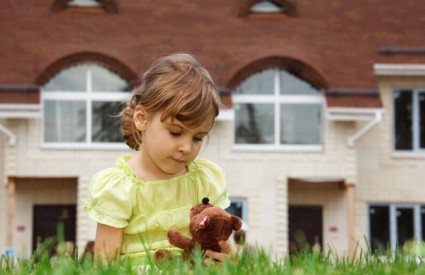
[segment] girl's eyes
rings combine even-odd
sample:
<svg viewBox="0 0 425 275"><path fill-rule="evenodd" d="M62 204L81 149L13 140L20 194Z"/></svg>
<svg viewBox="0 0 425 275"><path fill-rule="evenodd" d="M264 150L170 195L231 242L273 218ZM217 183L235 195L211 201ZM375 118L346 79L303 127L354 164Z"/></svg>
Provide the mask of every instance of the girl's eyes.
<svg viewBox="0 0 425 275"><path fill-rule="evenodd" d="M183 133L170 131L170 135L174 137L180 137L182 134ZM203 140L203 137L199 137L195 136L193 137L193 141L200 142L204 141Z"/></svg>
<svg viewBox="0 0 425 275"><path fill-rule="evenodd" d="M181 135L181 133L177 132L170 131L170 135L176 137L182 136Z"/></svg>
<svg viewBox="0 0 425 275"><path fill-rule="evenodd" d="M193 137L193 140L198 142L202 142L203 141L203 137Z"/></svg>

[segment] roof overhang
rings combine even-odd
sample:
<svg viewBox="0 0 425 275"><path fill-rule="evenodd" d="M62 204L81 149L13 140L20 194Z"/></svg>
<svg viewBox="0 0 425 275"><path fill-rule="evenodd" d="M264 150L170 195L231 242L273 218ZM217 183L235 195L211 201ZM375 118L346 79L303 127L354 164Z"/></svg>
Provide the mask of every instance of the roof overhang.
<svg viewBox="0 0 425 275"><path fill-rule="evenodd" d="M367 122L364 126L359 129L352 135L347 139L347 143L349 147L353 147L357 139L358 139L375 126L382 121L383 112L384 112L383 108L339 108L336 107L332 108L327 108L326 113L327 119L333 121L365 121Z"/></svg>
<svg viewBox="0 0 425 275"><path fill-rule="evenodd" d="M26 84L6 84L2 83L4 84L0 84L0 118L35 118L40 116L40 90L38 85Z"/></svg>
<svg viewBox="0 0 425 275"><path fill-rule="evenodd" d="M40 116L41 111L40 113L41 107L40 109L40 104L0 104L0 119L18 119L39 118Z"/></svg>
<svg viewBox="0 0 425 275"><path fill-rule="evenodd" d="M380 113L384 112L382 108L353 108L347 107L349 108L343 107L327 107L326 110L326 116L327 120L334 121L368 121L374 118L378 112Z"/></svg>
<svg viewBox="0 0 425 275"><path fill-rule="evenodd" d="M382 76L425 76L425 64L374 64L374 71L375 75Z"/></svg>

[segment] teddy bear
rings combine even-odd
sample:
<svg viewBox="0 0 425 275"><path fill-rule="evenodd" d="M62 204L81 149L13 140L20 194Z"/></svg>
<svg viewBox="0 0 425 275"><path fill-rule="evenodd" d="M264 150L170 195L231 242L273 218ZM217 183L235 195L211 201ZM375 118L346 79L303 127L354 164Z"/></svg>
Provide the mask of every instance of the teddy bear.
<svg viewBox="0 0 425 275"><path fill-rule="evenodd" d="M171 244L182 249L186 254L190 254L198 244L202 251L209 250L220 252L221 248L220 243L225 242L228 240L233 231L237 231L242 227L242 222L240 218L230 214L221 208L210 204L208 198L203 198L201 203L192 207L190 210L190 216L189 231L192 237L193 238L188 238L176 229L170 229L167 233L168 239ZM157 258L162 258L164 251L160 251L156 257Z"/></svg>

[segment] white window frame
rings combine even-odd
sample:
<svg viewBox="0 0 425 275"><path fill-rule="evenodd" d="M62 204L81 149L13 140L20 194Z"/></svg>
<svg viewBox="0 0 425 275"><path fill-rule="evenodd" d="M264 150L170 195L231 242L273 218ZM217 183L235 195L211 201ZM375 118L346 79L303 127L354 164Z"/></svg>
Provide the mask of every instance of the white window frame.
<svg viewBox="0 0 425 275"><path fill-rule="evenodd" d="M92 142L92 127L91 123L92 119L92 104L94 101L109 102L124 102L130 97L130 93L111 91L104 91L100 92L96 91L92 91L92 82L91 69L86 69L86 91L68 91L64 90L46 91L41 90L41 107L44 111L46 100L80 101L84 101L86 105L86 138L85 142L45 142L44 137L45 128L44 121L44 113L42 110L41 131L41 147L47 149L116 149L120 150L128 148L124 141L122 142ZM118 132L121 129L117 129Z"/></svg>
<svg viewBox="0 0 425 275"><path fill-rule="evenodd" d="M234 125L233 128L233 150L250 151L268 151L272 152L277 151L288 151L315 152L323 150L324 128L325 102L323 94L319 95L297 95L289 94L291 95L280 94L280 85L279 68L275 68L274 83L274 95L249 95L233 94L232 99L234 106L240 103L265 103L274 104L274 112L275 116L274 127L275 134L274 139L274 144L235 144L235 136ZM281 116L280 105L285 103L296 104L320 104L321 106L322 122L320 134L322 138L322 144L305 145L291 144L280 144L280 114Z"/></svg>
<svg viewBox="0 0 425 275"><path fill-rule="evenodd" d="M414 156L414 155L418 156L425 157L425 148L420 148L420 135L419 130L420 132L419 125L420 120L419 105L419 93L425 93L425 87L423 88L397 88L392 91L392 106L393 110L392 115L392 133L393 141L392 146L393 154L399 156ZM396 124L395 101L395 94L403 90L410 90L412 94L412 150L404 150L396 149L395 145L396 135Z"/></svg>
<svg viewBox="0 0 425 275"><path fill-rule="evenodd" d="M407 76L407 77L418 76L422 77L425 76L425 64L406 64L384 63L377 63L373 65L374 72L376 76L391 77L397 78ZM392 149L392 156L396 158L419 158L421 159L425 157L425 153L422 153L410 151L403 151L395 150L395 144L393 140L391 151ZM395 125L393 117L392 122L392 137L394 141ZM408 89L408 87L399 87L400 89L404 88ZM392 100L392 108L394 107L394 103ZM394 108L393 111L392 109L394 116Z"/></svg>
<svg viewBox="0 0 425 275"><path fill-rule="evenodd" d="M413 217L414 239L419 242L423 242L421 233L422 227L421 228L422 223L421 208L425 205L419 204L402 204L398 203L386 204L376 203L372 203L368 205L368 214L371 207L376 206L383 206L388 207L389 211L389 226L390 224L389 233L389 243L391 252L394 257L397 250L398 235L397 228L397 210L401 208L412 209L413 213ZM372 238L370 231L370 226L371 222L370 219L370 215L368 215L369 222L368 228L369 234L369 242Z"/></svg>

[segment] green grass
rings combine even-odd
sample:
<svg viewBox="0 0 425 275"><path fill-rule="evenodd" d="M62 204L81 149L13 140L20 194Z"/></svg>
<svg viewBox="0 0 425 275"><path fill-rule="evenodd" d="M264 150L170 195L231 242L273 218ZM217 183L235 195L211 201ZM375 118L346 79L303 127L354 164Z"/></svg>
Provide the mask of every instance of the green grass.
<svg viewBox="0 0 425 275"><path fill-rule="evenodd" d="M326 255L316 254L307 252L301 253L296 256L288 256L281 260L275 262L265 251L256 248L251 255L243 254L238 260L229 259L219 264L205 266L201 252L195 252L189 261L183 261L179 258L152 264L135 270L128 261L111 261L107 264L93 264L91 258L85 261L77 260L71 255L59 255L53 263L47 253L40 250L35 252L31 259L1 259L0 274L100 274L193 274L215 274L220 275L233 274L292 274L296 275L329 274L341 274L345 275L354 274L378 274L425 274L425 264L421 259L400 254L383 256L367 253L362 253L355 259L349 259L345 257L337 257L330 253Z"/></svg>

